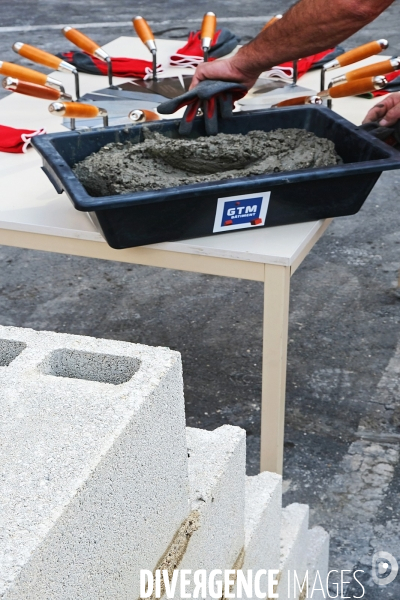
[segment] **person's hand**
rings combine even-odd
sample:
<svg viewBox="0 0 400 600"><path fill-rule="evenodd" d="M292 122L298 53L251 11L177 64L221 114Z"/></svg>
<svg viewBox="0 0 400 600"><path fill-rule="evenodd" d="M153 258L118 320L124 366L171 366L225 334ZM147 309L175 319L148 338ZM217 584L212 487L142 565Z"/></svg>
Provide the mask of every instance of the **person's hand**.
<svg viewBox="0 0 400 600"><path fill-rule="evenodd" d="M379 125L388 127L394 125L400 118L400 91L389 95L382 101L374 106L367 114L363 122L363 124L371 122L379 122Z"/></svg>
<svg viewBox="0 0 400 600"><path fill-rule="evenodd" d="M232 82L236 82L243 85L248 89L252 87L256 81L260 73L251 72L241 64L240 56L240 52L228 59L214 61L200 64L196 69L190 88L191 90L202 81L207 79L210 80L216 80Z"/></svg>
<svg viewBox="0 0 400 600"><path fill-rule="evenodd" d="M194 119L201 107L204 119L206 135L216 135L218 132L218 114L223 118L231 118L234 102L247 94L247 88L235 82L228 82L208 79L201 82L195 87L182 95L166 101L158 105L157 110L158 114L173 114L186 105L186 110L179 127L179 133L182 135L187 135L191 132Z"/></svg>

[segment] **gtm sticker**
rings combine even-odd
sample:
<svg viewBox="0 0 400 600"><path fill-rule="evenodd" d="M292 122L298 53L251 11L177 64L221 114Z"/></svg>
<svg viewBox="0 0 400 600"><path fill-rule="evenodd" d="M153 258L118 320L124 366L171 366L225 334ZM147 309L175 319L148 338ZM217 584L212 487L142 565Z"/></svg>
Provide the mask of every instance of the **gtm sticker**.
<svg viewBox="0 0 400 600"><path fill-rule="evenodd" d="M264 192L257 194L252 194L218 199L217 208L214 225L213 232L219 232L264 226L271 192Z"/></svg>

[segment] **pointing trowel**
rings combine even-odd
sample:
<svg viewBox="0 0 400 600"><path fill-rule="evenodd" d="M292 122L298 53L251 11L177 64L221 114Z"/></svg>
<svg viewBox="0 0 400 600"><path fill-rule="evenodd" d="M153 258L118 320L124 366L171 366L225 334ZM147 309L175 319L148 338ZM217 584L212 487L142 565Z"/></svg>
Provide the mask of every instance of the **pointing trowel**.
<svg viewBox="0 0 400 600"><path fill-rule="evenodd" d="M64 93L59 90L45 86L23 81L10 77L3 78L2 84L3 88L9 91L37 98L55 101L58 100L72 101L72 97L68 94Z"/></svg>
<svg viewBox="0 0 400 600"><path fill-rule="evenodd" d="M32 61L58 71L74 74L75 84L76 98L79 99L80 92L79 89L79 75L77 69L72 65L58 57L33 46L20 42L15 42L12 47L15 52L24 57Z"/></svg>
<svg viewBox="0 0 400 600"><path fill-rule="evenodd" d="M62 31L65 37L75 45L89 54L107 63L109 84L111 88L113 86L112 67L111 57L93 40L78 30L68 26L65 26Z"/></svg>
<svg viewBox="0 0 400 600"><path fill-rule="evenodd" d="M29 68L7 62L0 61L0 74L38 85L51 87L61 91L61 92L65 93L65 91L62 83L52 77Z"/></svg>
<svg viewBox="0 0 400 600"><path fill-rule="evenodd" d="M384 76L376 76L374 77L366 77L334 86L322 91L316 96L306 96L284 100L272 106L275 108L286 107L291 106L309 104L322 104L323 100L327 99L342 98L350 96L364 94L376 90L380 90L388 83Z"/></svg>
<svg viewBox="0 0 400 600"><path fill-rule="evenodd" d="M355 63L380 53L384 50L388 48L388 41L384 39L370 42L347 52L341 55L325 64L321 71L321 90L325 90L325 80L326 72L330 70L351 65Z"/></svg>

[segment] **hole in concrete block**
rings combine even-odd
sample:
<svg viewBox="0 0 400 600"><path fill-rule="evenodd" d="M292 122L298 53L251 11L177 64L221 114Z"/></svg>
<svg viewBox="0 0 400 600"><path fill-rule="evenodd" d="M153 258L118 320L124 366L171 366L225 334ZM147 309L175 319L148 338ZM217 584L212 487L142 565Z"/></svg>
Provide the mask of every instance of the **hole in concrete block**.
<svg viewBox="0 0 400 600"><path fill-rule="evenodd" d="M137 371L140 365L140 361L135 358L67 349L59 349L52 352L41 365L41 369L42 373L59 377L63 377L108 383L118 385L129 381Z"/></svg>
<svg viewBox="0 0 400 600"><path fill-rule="evenodd" d="M27 347L26 343L12 340L4 339L0 339L0 366L8 366L20 353Z"/></svg>

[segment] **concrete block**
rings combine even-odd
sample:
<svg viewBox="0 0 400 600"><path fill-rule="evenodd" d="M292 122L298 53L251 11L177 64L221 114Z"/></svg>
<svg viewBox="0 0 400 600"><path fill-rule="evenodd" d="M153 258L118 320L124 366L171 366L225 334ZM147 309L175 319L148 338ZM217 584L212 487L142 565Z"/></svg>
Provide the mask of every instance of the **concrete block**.
<svg viewBox="0 0 400 600"><path fill-rule="evenodd" d="M274 569L279 571L280 549L279 541L280 537L281 515L282 483L282 477L274 473L265 472L253 477L246 477L245 492L245 536L244 553L241 568L245 576L250 568L253 572L253 577L256 572L263 569L268 570ZM261 592L267 592L266 578L262 578L261 583ZM236 583L233 589L236 597L238 592Z"/></svg>
<svg viewBox="0 0 400 600"><path fill-rule="evenodd" d="M322 528L317 526L307 532L307 562L306 567L308 574L308 596L314 600L324 600L327 596L326 584L329 566L329 534ZM322 590L317 588L323 588Z"/></svg>
<svg viewBox="0 0 400 600"><path fill-rule="evenodd" d="M301 596L297 582L294 588L294 572L301 587L306 573L306 565L307 557L305 549L307 544L308 534L309 506L295 503L290 505L282 510L281 532L280 545L280 567L279 583L277 587L277 591L280 600L289 600L297 599Z"/></svg>
<svg viewBox="0 0 400 600"><path fill-rule="evenodd" d="M5 327L0 327L0 437L1 441L0 516L0 597L5 600L88 600L137 598L139 594L139 568L154 568L189 511L187 461L183 392L180 355L167 349L84 337Z"/></svg>
<svg viewBox="0 0 400 600"><path fill-rule="evenodd" d="M211 432L199 429L187 428L187 439L190 498L192 514L196 516L198 525L192 535L179 565L179 569L206 569L208 573L214 569L228 569L241 568L236 565L243 555L244 535L245 473L245 452L246 448L245 431L237 427L225 425Z"/></svg>
<svg viewBox="0 0 400 600"><path fill-rule="evenodd" d="M282 477L274 473L264 472L254 477L246 477L245 504L245 552L242 570L252 569L256 571L262 569L279 569L280 549L277 542L280 538L281 518Z"/></svg>

